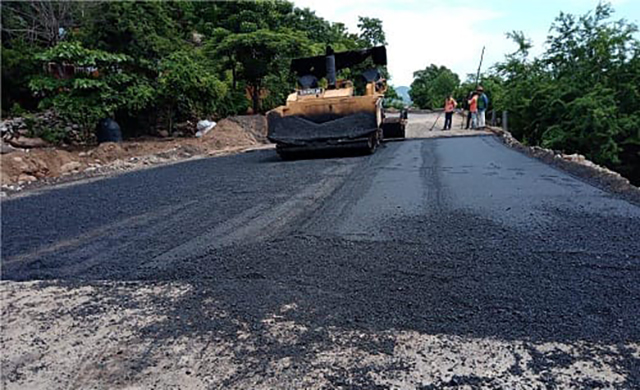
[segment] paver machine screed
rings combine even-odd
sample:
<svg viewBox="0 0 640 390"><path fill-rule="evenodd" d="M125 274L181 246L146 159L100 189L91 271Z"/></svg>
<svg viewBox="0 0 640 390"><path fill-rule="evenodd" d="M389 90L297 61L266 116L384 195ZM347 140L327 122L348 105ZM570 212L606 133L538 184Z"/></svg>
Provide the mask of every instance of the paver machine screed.
<svg viewBox="0 0 640 390"><path fill-rule="evenodd" d="M294 59L290 68L298 78L299 89L287 97L286 105L275 108L267 113L268 127L268 139L276 144L276 150L282 158L304 157L305 153L312 151L350 148L368 153L374 153L384 136L390 135L404 137L404 126L401 130L396 123L389 127L389 134L384 134L384 119L383 100L387 86L378 69L374 68L364 71L361 76L364 83L364 92L360 97L354 94L354 83L349 80L336 80L336 72L362 63L370 57L374 65L381 66L387 64L386 49L383 45L369 49L334 53L331 48L327 47L326 55L313 57ZM319 88L319 79L326 77L326 88Z"/></svg>

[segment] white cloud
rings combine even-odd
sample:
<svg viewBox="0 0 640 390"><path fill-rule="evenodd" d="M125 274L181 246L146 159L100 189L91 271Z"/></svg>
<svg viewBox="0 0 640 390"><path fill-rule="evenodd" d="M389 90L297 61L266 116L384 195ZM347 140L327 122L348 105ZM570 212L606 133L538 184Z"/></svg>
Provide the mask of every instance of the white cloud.
<svg viewBox="0 0 640 390"><path fill-rule="evenodd" d="M357 16L375 17L382 20L388 43L388 55L389 67L394 85L411 85L413 72L431 64L444 65L454 70L464 79L467 73L474 73L477 69L479 58L483 45L488 46L485 60L487 65L503 58L505 52L513 51L514 47L501 35L493 35L479 32L481 24L490 22L502 15L494 11L477 7L482 2L472 1L457 1L455 6L448 6L443 2L431 0L424 1L404 0L391 2L379 0L352 0L330 1L296 0L296 5L300 7L308 7L316 11L317 15L333 22L342 22L353 32L357 32Z"/></svg>
<svg viewBox="0 0 640 390"><path fill-rule="evenodd" d="M505 55L516 50L516 45L504 36L507 31L522 29L533 42L532 57L542 53L550 24L561 8L580 15L591 9L601 0L539 0L539 8L531 17L540 17L541 13L550 14L541 25L532 25L527 19L529 15L514 11L514 7L501 7L514 14L503 14L497 2L472 0L449 0L445 2L438 0L293 0L298 7L308 7L327 20L344 23L351 32L357 33L358 16L376 17L382 20L387 39L388 60L393 85L411 85L413 71L422 69L431 64L444 65L456 72L464 80L467 74L476 72L482 47L487 46L483 66L484 71L497 62L503 60ZM622 8L637 4L640 0L607 0Z"/></svg>
<svg viewBox="0 0 640 390"><path fill-rule="evenodd" d="M476 27L499 16L489 11L471 8L432 8L421 12L392 12L384 17L383 22L388 35L389 49L389 68L394 78L394 84L401 85L410 85L413 71L423 69L430 64L445 65L460 74L463 79L466 73L473 73L477 66L482 47L497 39L487 34L479 33Z"/></svg>

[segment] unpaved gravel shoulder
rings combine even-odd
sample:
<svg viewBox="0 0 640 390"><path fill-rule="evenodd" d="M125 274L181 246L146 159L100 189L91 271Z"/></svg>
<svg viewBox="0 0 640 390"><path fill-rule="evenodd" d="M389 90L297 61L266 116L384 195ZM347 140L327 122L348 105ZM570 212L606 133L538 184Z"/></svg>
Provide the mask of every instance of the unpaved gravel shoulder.
<svg viewBox="0 0 640 390"><path fill-rule="evenodd" d="M623 388L627 378L620 371L620 357L640 359L640 345L636 343L610 345L584 342L573 343L513 341L489 338L427 334L415 331L322 329L312 329L292 319L299 309L295 303L285 304L262 319L260 325L239 322L223 309L214 295L205 301L199 311L211 321L222 323L232 319L235 336L212 333L189 337L179 334L159 342L154 337L154 329L164 321L181 321L188 329L190 318L174 319L169 306L195 291L190 283L96 282L81 286L71 286L54 282L0 283L2 298L2 387L6 389L125 388L228 389L319 388L494 388L535 389L550 385L566 389L577 389L595 386L606 388ZM321 332L330 343L307 343L315 332ZM159 295L167 306L157 305Z"/></svg>

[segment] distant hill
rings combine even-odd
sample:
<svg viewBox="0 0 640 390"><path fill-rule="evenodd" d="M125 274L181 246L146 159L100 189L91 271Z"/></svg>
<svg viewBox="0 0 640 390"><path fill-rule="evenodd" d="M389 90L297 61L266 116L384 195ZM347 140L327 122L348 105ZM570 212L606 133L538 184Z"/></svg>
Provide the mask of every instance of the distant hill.
<svg viewBox="0 0 640 390"><path fill-rule="evenodd" d="M395 87L395 90L397 94L401 97L404 103L409 104L412 102L409 93L410 88L406 86L398 86L400 87Z"/></svg>

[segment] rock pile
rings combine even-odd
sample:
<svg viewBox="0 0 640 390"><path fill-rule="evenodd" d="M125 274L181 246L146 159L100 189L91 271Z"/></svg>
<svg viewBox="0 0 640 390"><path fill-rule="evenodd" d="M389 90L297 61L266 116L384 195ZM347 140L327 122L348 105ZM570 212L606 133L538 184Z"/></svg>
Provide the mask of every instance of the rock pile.
<svg viewBox="0 0 640 390"><path fill-rule="evenodd" d="M47 131L56 130L64 134L64 138L73 143L79 143L81 139L80 125L68 123L61 118L52 110L48 110L34 115L26 115L22 117L16 117L3 120L0 124L0 131L3 141L17 148L36 148L50 146L50 144L41 138L42 134Z"/></svg>

